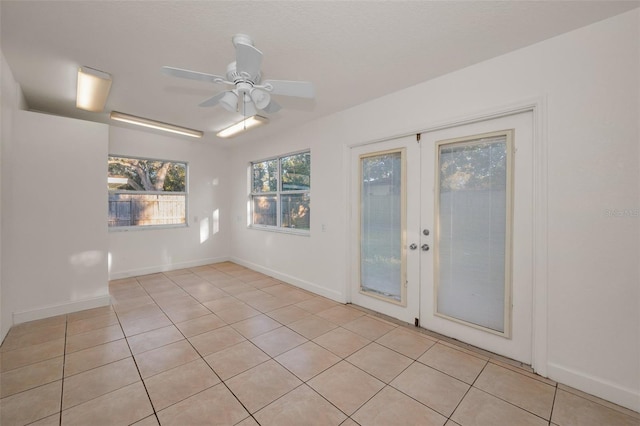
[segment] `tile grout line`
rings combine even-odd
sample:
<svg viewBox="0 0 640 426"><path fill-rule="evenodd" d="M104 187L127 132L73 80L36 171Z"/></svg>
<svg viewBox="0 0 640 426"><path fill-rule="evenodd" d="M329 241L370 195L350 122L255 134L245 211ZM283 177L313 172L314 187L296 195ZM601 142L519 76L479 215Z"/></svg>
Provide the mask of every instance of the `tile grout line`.
<svg viewBox="0 0 640 426"><path fill-rule="evenodd" d="M553 416L553 411L555 407L556 400L558 393L558 387L557 383L554 390L554 394L551 409L549 416L549 425L551 425L551 423Z"/></svg>
<svg viewBox="0 0 640 426"><path fill-rule="evenodd" d="M341 361L344 361L366 374L369 375L384 384L384 385L379 391L375 393L361 405L357 408L354 414L370 401L373 398L379 393L387 387L391 387L404 395L405 395L420 404L439 414L443 414L426 405L412 397L399 390L387 383L374 376L358 367L347 360L348 356L343 358L338 356L337 354L333 354L339 357ZM307 382L335 365L334 364L315 375L307 381L302 381L301 385L297 386L293 389L281 396L277 398L273 401L270 404L280 399L294 390L305 384L329 403L345 415L347 419L351 419L351 416L341 410L332 403L325 398L320 394L312 387ZM399 352L392 348L387 347L379 343L377 344L381 346L394 352L398 354L406 357L412 361L411 363L400 372L395 377L399 376L399 375L416 362L422 365L425 365L421 363L416 359L413 359ZM367 339L369 339L354 331L349 330L343 327L344 324L339 324L322 317L318 317L331 323L335 324L337 327L322 334L323 335L332 331L339 328L352 332L358 335ZM361 350L366 347L371 345L373 343L377 343L376 340L391 332L399 327L397 324L394 328L388 331L374 340L370 340L367 344L357 350ZM331 353L334 353L327 349L317 343L313 342L313 339L310 339L303 335L302 335L307 341L288 350L283 353L285 353L294 349L308 342L312 342ZM278 362L275 358L268 354L271 360L275 361L279 365L280 365L296 377L295 373L294 373ZM301 334L287 326L286 324L281 324L282 327L285 327L297 334ZM228 295L237 300L244 302L236 297L236 295L230 294ZM268 316L268 313L259 310L261 314ZM295 305L295 303L292 303L284 306L290 306ZM250 339L246 340L250 342L255 345ZM431 347L424 351L425 354ZM317 316L317 315L310 312L313 316ZM460 380L452 376L449 376L455 379ZM434 344L438 342L440 340L436 340ZM232 324L227 324L228 326L232 326ZM259 411L265 408L264 407L257 411ZM448 417L443 415L443 417L448 418ZM216 312L210 311L214 314ZM445 375L447 373L441 372ZM437 368L436 371L440 371ZM260 365L265 362L258 364ZM242 374L241 372L237 374ZM426 367L433 368L428 366ZM251 370L249 369L244 371ZM354 354L350 354L350 356ZM327 308L330 309L332 308ZM355 320L358 318L354 319ZM321 336L316 336L319 337Z"/></svg>
<svg viewBox="0 0 640 426"><path fill-rule="evenodd" d="M549 420L545 419L537 414L530 411L523 407L521 407L515 404L480 388L475 386L476 383L486 368L490 363L499 367L499 365L491 363L490 359L486 361L485 365L471 385L467 392L465 394L456 408L452 413L452 416L462 402L472 388L487 394L496 398L510 405L522 410L535 416L545 421L550 425L551 419L551 413ZM554 402L552 402L552 408L555 401L555 391L554 393ZM557 384L555 387L557 388Z"/></svg>
<svg viewBox="0 0 640 426"><path fill-rule="evenodd" d="M214 373L220 378L221 382L241 405L247 412L252 419L260 426L260 422L255 418L255 414L263 409L267 406L279 399L283 397L284 395L271 402L264 407L261 408L254 413L251 413L251 412L238 397L228 385L225 380L222 380L222 379L215 371L211 365L205 360L205 362ZM264 351L259 347L250 339L243 335L247 342L251 343L253 345L259 350L269 357L269 359L262 362L256 365L233 376L228 378L227 380L229 380L241 374L267 362L271 360L275 362L279 365L282 365L276 361L272 356ZM239 300L236 296L228 293L222 289L218 288L222 291L226 293L231 297L232 297L237 300ZM300 386L302 386L306 382L302 382L299 386L295 387L294 389L296 389ZM212 314L216 315L216 313L212 310L207 307L211 312ZM261 311L260 312L261 314L265 315L267 314ZM285 395L294 390L292 389L292 390L286 393L285 394ZM227 326L232 326L232 324L227 324ZM280 325L283 327L286 325L282 324ZM201 355L201 356L204 361L204 356ZM245 420L246 420L246 418L242 420L241 421L241 422ZM272 320L276 321L275 319L271 318ZM264 334L268 333L269 331L266 332L266 333L262 333ZM227 322L223 320L225 323ZM287 368L283 366L285 369ZM239 344L243 342L238 343ZM296 346L297 347L301 345Z"/></svg>
<svg viewBox="0 0 640 426"><path fill-rule="evenodd" d="M506 370L514 372L524 376L527 378L535 380L535 378L531 377L527 374L528 372L524 370L520 371L518 371L518 367L513 365L509 364L506 366L498 363L496 362L501 360L496 360L492 358L487 359L489 360L484 359L485 362L483 367L474 380L472 384L462 398L460 402L456 407L452 413L452 415L453 415L469 392L471 387L475 387L476 382L477 383L478 379L480 376L486 369L489 364L491 364L497 367L501 368L505 368ZM67 340L69 336L67 336L68 327L69 323L67 318L65 318L65 331L64 340L65 346L64 344L63 359L63 376L62 380L64 384L64 361L66 361L67 350L66 346ZM552 405L552 408L549 420L547 420L547 424L551 422L551 417L553 414L553 409L555 408L555 404L559 393L558 390L562 388L556 383L555 385L548 383L544 383L551 386L554 386L554 393ZM476 387L476 389L481 391L498 399L508 403L508 404L535 415L535 416L540 417L540 416L525 409L514 403L512 403L494 395L492 393L488 392ZM395 389L404 394L403 392L395 388L390 384L383 382L384 384L383 388L381 389L377 392L370 398L361 405L354 413L361 409L365 405L374 397L382 391L383 391L385 387L389 387L390 386L394 389ZM150 296L153 301L154 305L157 307L164 313L164 311L150 295L146 288L145 288L137 282L136 286L137 285L144 290L146 294ZM189 291L187 286L187 288L183 288L177 283L173 282L170 277L167 277L169 280L179 287L186 293L193 298L195 297ZM353 332L353 331L347 329L342 326L335 323L333 324L336 324L336 328L328 331L322 334L326 334L334 330L341 329L347 330ZM448 343L447 347L461 352L463 353L467 352L460 348L454 347L453 345L449 344ZM371 343L379 343L376 341L382 337L381 335L378 339L369 341L366 345L361 348L357 349L360 350L364 348L364 347L371 346ZM413 359L409 357L412 362L408 365L410 366L417 362L422 365L426 365L415 359ZM593 401L589 400L589 401L602 406L605 408L611 409L612 408L606 406L606 405L598 403L597 401ZM113 312L116 313L116 318L118 318L118 323L121 330L124 331L122 328L122 324L117 314L117 312ZM386 348L402 355L405 355L392 348L387 347L383 345ZM233 297L234 299L239 300L237 296L238 295L230 294L229 293L229 297ZM273 360L277 362L278 362L274 357L268 354L267 353L268 358ZM302 384L306 384L310 387L308 383L313 377L312 378L306 381L302 381ZM345 360L345 362L347 358L353 354L349 354L348 356L344 358L338 356L341 360ZM305 343L308 342L313 342L313 339L307 339L305 336ZM257 346L251 340L251 339L246 338L245 342L246 341L248 341L252 343L252 345ZM301 386L299 385L294 388L294 389L290 391L285 394L286 395L293 391L293 390L297 389ZM185 334L180 330L178 329L181 334L186 340L190 340L183 335ZM262 312L264 311L259 310L261 314L263 314L267 316L269 316L267 312ZM196 350L196 351L199 355L200 359L204 359L204 356L202 355ZM170 319L171 325L176 326L176 324L174 321ZM210 369L212 369L214 373L214 374L218 374L214 371L212 366L207 363ZM61 405L60 412L60 420L61 422L62 414L62 407ZM294 306L297 304L295 303L289 303L289 304L285 306ZM213 286L216 287L213 284L205 279L202 280L206 282L207 282ZM270 404L278 400L284 396L285 395L283 395L270 403ZM435 344L433 346L426 350L423 354L427 352L432 349ZM196 299L197 303L204 306L204 304L198 300ZM455 379L460 380L443 372L442 373L444 374ZM361 370L358 366L351 364L351 362L347 361L350 364ZM436 369L434 370L441 371L434 367L432 367L427 365L427 367L432 368ZM207 309L215 315L215 312L208 308ZM290 350L288 351L292 350L301 345L297 345L296 347L288 349ZM418 401L420 404L426 406L430 408L429 406ZM287 325L280 323L283 327L288 327ZM384 334L383 335L383 336L389 333L394 330L390 330L390 331ZM363 370L366 374L372 375L374 377L373 375ZM155 408L152 409L154 409L154 414L156 414L156 419L157 417L157 413L155 412ZM64 394L64 388L61 395L62 397ZM321 372L313 376L315 377L319 374L323 373ZM250 413L249 412L249 416L253 417L254 416ZM346 416L349 420L352 416ZM227 326L231 326L233 324L226 324ZM323 346L318 343L315 343L318 345L322 347ZM221 382L226 384L224 380L221 380ZM265 408L266 406L258 410L259 411ZM427 335L427 337L433 339L432 337ZM346 415L343 411L338 409L341 412ZM296 330L291 330L294 332L298 334L300 334L294 331ZM132 354L131 349L129 345L129 349ZM288 371L289 371L286 367L282 366ZM316 315L310 312L309 312L310 314L314 315ZM141 377L140 372L138 368L139 376L140 374ZM400 374L402 374L402 372L400 372L396 377ZM316 394L316 390L312 388ZM325 399L321 394L320 396L324 399ZM321 318L325 320L327 319L320 317ZM409 398L413 399L415 398L411 398L409 395ZM223 290L220 288L221 291L225 291ZM357 333L355 333L359 335L361 334ZM135 361L135 356L134 358L134 363ZM403 371L407 370L405 368ZM278 321L273 318L275 321ZM402 327L397 327L400 328L404 328ZM152 402L152 406L153 408L153 403ZM232 279L236 279L234 278L232 277ZM127 343L128 345L128 341L127 339ZM436 343L440 341L438 339L438 341ZM332 353L334 352L328 351ZM136 362L136 366L137 368L137 364ZM281 364L277 363L280 365L283 365ZM326 369L322 371L326 371ZM230 390L228 387L226 388ZM253 419L257 421L255 418ZM323 347L325 350L326 348ZM354 353L357 352L356 350ZM570 391L567 392L571 393ZM244 300L241 301L244 302ZM90 332L94 330L89 331ZM123 337L126 338L126 336ZM260 349L259 346L258 349ZM240 404L242 404L241 401ZM151 288L153 287L148 287ZM187 321L189 320L184 320ZM336 355L338 354L333 354ZM332 367L327 367L330 368ZM511 367L513 368L508 368ZM144 379L143 382L144 384ZM268 403L267 406L269 405Z"/></svg>
<svg viewBox="0 0 640 426"><path fill-rule="evenodd" d="M455 414L455 413L466 397L469 393L471 389L472 389L486 367L489 363L487 359L484 365L471 384L452 412L450 416L448 416L448 420L455 421L450 418Z"/></svg>
<svg viewBox="0 0 640 426"><path fill-rule="evenodd" d="M176 325L174 321L170 318L169 319L174 327L182 334L185 339L198 355L200 358L205 364L216 376L220 381L219 385L220 384L224 385L225 387L238 402L245 410L249 415L252 419L253 418L259 426L260 424L254 416L249 410L235 394L229 387L227 384L211 366L204 358L206 357L198 351L192 343ZM202 390L193 395L192 395L187 398L180 401L178 401L163 409L163 410L168 408L176 404L185 400L201 393L217 385L217 384ZM165 275L170 281L179 286L179 284L174 282L171 278ZM156 414L156 418L158 419L158 423L160 424L159 418L158 417L154 407L154 413ZM207 307L205 306L211 313L215 315L215 313ZM194 298L200 305L204 306L201 302ZM164 314L164 310L158 304L158 308L162 310ZM247 419L249 417L245 417L245 418L241 420L241 422ZM248 341L253 344L249 339L245 340ZM190 293L188 294L192 297L193 297ZM227 324L228 327L231 324ZM155 303L155 298L154 301ZM263 363L259 364L260 365ZM157 373L160 374L162 373Z"/></svg>
<svg viewBox="0 0 640 426"><path fill-rule="evenodd" d="M568 385L560 383L557 383L558 390L568 393L576 397L583 399L600 406L631 418L640 423L640 411L637 412L612 402L573 388ZM564 385L564 389L559 387ZM632 413L631 415L628 411Z"/></svg>
<svg viewBox="0 0 640 426"><path fill-rule="evenodd" d="M483 360L490 361L501 362L521 371L527 373L537 375L530 366L518 361L493 353L444 335L422 327L415 327L413 324L404 322L361 306L347 303L355 309L377 318L384 320L397 325L403 329L409 331L413 331L417 333L428 337L459 351Z"/></svg>
<svg viewBox="0 0 640 426"><path fill-rule="evenodd" d="M525 377L553 387L557 386L557 382L551 379L541 376L534 372L532 373L507 363L504 363L510 367L503 366L498 363L502 361L493 358L489 358L488 362L498 367L500 367L513 372L521 375ZM549 384L546 380L554 382L556 384ZM531 377L531 375L538 376L536 377Z"/></svg>
<svg viewBox="0 0 640 426"><path fill-rule="evenodd" d="M264 407L262 407L255 412L257 413L276 401L277 401L304 385L305 385L322 398L337 409L337 410L345 415L347 420L352 418L349 415L345 413L336 406L330 401L326 399L323 395L319 394L316 390L307 383L308 381L325 371L334 366L335 364L331 366L319 373L315 375L307 381L302 380L291 371L277 361L274 357L269 354L265 352L259 347L250 339L244 336L247 342L249 342L264 353L269 357L269 359L260 363L229 378L228 380L267 362L270 361L274 361L275 363L283 368L299 380L302 382L299 385L272 401ZM312 342L317 345L328 351L329 353L333 353L305 336L288 327L287 325L280 323L282 328L284 327L297 334L303 337L306 341L289 349L289 350L282 353L285 353L295 349L309 342ZM228 386L225 381L218 376L222 382L236 399L256 422L259 426L260 424L255 417L255 413L251 413L243 403L239 399ZM231 297L244 303L245 302L239 299L235 295L227 293ZM194 346L194 348L199 355L204 359L204 355L203 357L198 350ZM268 316L269 315L265 312L258 310L261 314ZM338 356L337 354L333 354L341 358L339 362L345 360L344 358ZM295 305L295 303L292 303L284 306L290 306ZM209 367L215 372L211 366L205 361ZM274 330L271 330L261 334L265 334ZM227 326L231 326L233 329L232 324L227 324ZM275 321L279 322L271 317L268 317ZM208 308L212 312L215 316L215 312L214 312ZM339 324L337 328L342 328ZM235 322L244 321L242 320L238 321ZM333 329L327 332L334 330ZM282 354L278 354L278 356ZM220 290L224 291L223 289Z"/></svg>
<svg viewBox="0 0 640 426"><path fill-rule="evenodd" d="M523 407L521 407L512 402L506 400L487 391L480 388L475 387L475 389L486 394L496 398L510 405L528 413L533 415L538 418L548 423L550 422L550 418L549 420L544 418L537 414Z"/></svg>
<svg viewBox="0 0 640 426"><path fill-rule="evenodd" d="M131 354L131 357L133 361L139 376L141 382L144 388L151 406L154 415L158 423L160 423L155 407L151 398L148 390L140 371L138 364L128 340L119 317L118 313L114 310L115 314L124 337L123 337ZM150 296L146 289L142 286L136 278L136 281L145 292ZM147 417L142 418L135 421L136 422L142 420Z"/></svg>
<svg viewBox="0 0 640 426"><path fill-rule="evenodd" d="M58 424L61 426L62 424L62 417L64 394L65 372L66 363L67 347L66 349L67 338L68 320L68 316L65 316L65 330L64 335L63 358L62 372L61 383L60 407L59 420Z"/></svg>
<svg viewBox="0 0 640 426"><path fill-rule="evenodd" d="M530 376L536 375L509 363L504 363L501 359L488 357L488 359L482 359L482 355L478 354L474 355L467 349L462 348L449 342L444 346L468 355L473 356L484 361L484 365L458 403L451 413L451 416L443 416L452 422L451 418L455 413L469 393L471 389L475 387L478 391L482 392L521 410L531 414L544 420L550 425L559 393L559 390L564 390L567 392L607 409L612 410L624 415L629 416L629 415L606 405L574 393L570 390L563 389L559 383L555 382L555 384L548 383ZM334 353L320 344L315 342L314 339L310 339L303 335L305 342L295 346L282 353L285 353L309 342L312 342L336 356L341 360L326 368L307 380L301 380L302 383L292 389L279 397L268 403L268 404L256 411L256 413L260 412L274 402L279 400L299 388L304 384L310 388L324 400L334 407L340 412L347 416L344 421L353 420L351 416L347 415L344 411L341 410L310 386L308 382L337 364L341 361L345 361L352 366L383 383L383 387L376 392L356 409L352 415L354 415L372 400L377 395L388 387L390 387L422 405L437 413L441 414L428 405L417 400L391 385L390 383L415 363L431 368L445 375L462 382L468 385L469 384L436 368L423 363L417 360L430 350L440 343L439 339L419 356L415 359L404 354L393 348L378 343L378 340L397 329L406 329L399 325L393 329L388 331L374 340L369 340L367 344L348 355L343 358L339 355ZM488 364L491 364L498 368L502 368L525 377L532 380L536 380L543 383L555 387L551 406L551 410L548 420L516 404L508 401L487 391L475 386L480 377L485 371L486 371ZM350 356L367 347L370 347L372 343L375 343L398 354L402 355L410 359L412 362L387 383L347 360ZM213 368L211 364L204 360L205 356L200 353L180 329L176 326L176 322L173 321L160 306L147 289L141 283L137 278L134 278L136 286L142 289L147 296L153 301L154 306L158 308L164 315L167 315L171 325L177 328L179 332L199 356L198 360L203 360L207 365L225 386L246 411L253 420L259 423L252 413L250 413L244 405L220 377ZM64 328L63 355L62 359L63 363L62 368L61 389L60 400L60 408L58 420L58 424L62 424L64 393L66 361L66 356L70 354L67 350L68 339L73 336L68 336L70 322L69 317L65 314L64 323ZM130 345L127 337L124 332L123 326L121 322L117 311L114 308L113 311L118 322L118 325L123 334L123 338L127 339L127 345L134 362L139 375L140 380L142 381L153 411L154 415L159 424L159 418L150 396L145 382L142 378L141 373ZM196 301L199 306L204 306L211 314L216 315L216 313L201 302L193 294L189 290L189 285L187 288L183 288L180 284L172 280L170 276L160 273L164 278L179 288L192 299ZM310 311L306 311L311 315L334 324L335 328L325 332L315 338L320 337L333 331L342 329L356 334L368 340L368 338L359 334L342 326L350 322L349 321L341 325L327 319L319 316ZM303 301L298 302L293 302L267 312L257 309L261 314L266 316L279 323L281 327L285 327L294 333L300 334L286 325L269 316L269 312L286 307L295 306ZM243 303L247 304L244 299L239 299L236 294L227 293L223 289L216 286L211 282L197 274L192 272L196 277L201 278L203 282L205 282L226 294L230 297ZM279 363L275 358L281 354L274 356L265 353L268 357L268 360L272 360L296 377L298 377L284 365ZM242 282L253 288L250 283L246 283L240 279L221 271L220 272L228 276L232 279ZM264 353L253 341L243 335L246 341L251 343L255 347ZM136 334L139 335L159 329L152 329ZM429 335L430 334L421 333L420 333L433 340L436 338ZM152 290L154 285L150 279L148 287ZM196 395L212 388L212 386L194 394ZM285 294L271 295L277 297L285 297ZM255 366L235 375L236 376L254 368ZM190 321L190 320L199 318L200 317L195 317L180 322ZM85 333L90 333L96 331L95 329L86 331ZM266 332L254 337L254 338L269 332L274 330L269 330ZM102 344L94 344L90 347L100 346ZM225 325L233 328L233 324L227 324ZM241 422L249 419L246 416ZM256 287L254 288L257 290L263 290ZM172 404L173 406L181 401ZM37 422L43 419L37 420L35 421ZM340 306L347 306L345 305L337 305ZM159 347L166 346L167 345L163 345ZM286 283L280 283L287 285ZM233 377L226 379L228 380ZM236 322L241 322L242 320Z"/></svg>

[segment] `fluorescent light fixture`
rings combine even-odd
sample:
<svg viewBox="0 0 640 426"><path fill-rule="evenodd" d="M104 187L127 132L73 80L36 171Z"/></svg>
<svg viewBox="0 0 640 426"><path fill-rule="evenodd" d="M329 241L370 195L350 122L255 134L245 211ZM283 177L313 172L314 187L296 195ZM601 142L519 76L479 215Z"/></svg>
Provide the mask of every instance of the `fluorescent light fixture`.
<svg viewBox="0 0 640 426"><path fill-rule="evenodd" d="M216 136L223 138L227 138L232 137L240 133L250 129L267 123L268 119L264 117L258 115L254 115L245 119L226 128L217 133Z"/></svg>
<svg viewBox="0 0 640 426"><path fill-rule="evenodd" d="M110 118L114 120L142 126L178 134L199 138L203 137L203 132L201 131L178 126L149 119L135 116L115 111L111 111Z"/></svg>
<svg viewBox="0 0 640 426"><path fill-rule="evenodd" d="M103 111L110 89L112 83L111 76L107 73L87 67L81 67L78 69L77 88L77 93L76 104L77 108L95 112L99 112Z"/></svg>

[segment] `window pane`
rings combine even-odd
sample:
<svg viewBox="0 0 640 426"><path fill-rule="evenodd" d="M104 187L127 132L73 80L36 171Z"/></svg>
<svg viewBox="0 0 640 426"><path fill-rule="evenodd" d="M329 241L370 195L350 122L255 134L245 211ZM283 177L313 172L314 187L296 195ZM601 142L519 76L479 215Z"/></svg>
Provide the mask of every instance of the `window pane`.
<svg viewBox="0 0 640 426"><path fill-rule="evenodd" d="M108 159L108 189L120 191L149 191L186 192L186 164L184 163L149 159L144 159L117 157L110 156Z"/></svg>
<svg viewBox="0 0 640 426"><path fill-rule="evenodd" d="M303 190L310 190L310 168L311 166L310 153L303 153L281 158L282 191Z"/></svg>
<svg viewBox="0 0 640 426"><path fill-rule="evenodd" d="M472 143L443 145L439 149L439 218L438 265L439 276L437 302L437 309L439 313L498 331L504 331L505 276L507 213L507 147L506 136L497 138L476 140Z"/></svg>
<svg viewBox="0 0 640 426"><path fill-rule="evenodd" d="M157 195L114 193L109 193L109 210L108 227L129 226L162 225L185 224L185 195Z"/></svg>
<svg viewBox="0 0 640 426"><path fill-rule="evenodd" d="M362 176L361 189L361 290L382 296L401 301L402 261L402 157L400 152L386 154L362 158L361 163Z"/></svg>
<svg viewBox="0 0 640 426"><path fill-rule="evenodd" d="M252 196L253 208L253 217L252 224L258 225L277 226L277 196L273 195L269 195L265 196Z"/></svg>
<svg viewBox="0 0 640 426"><path fill-rule="evenodd" d="M299 194L281 195L281 215L282 213L281 227L288 228L303 229L307 230L310 229L310 199L309 194Z"/></svg>
<svg viewBox="0 0 640 426"><path fill-rule="evenodd" d="M277 159L256 163L252 163L252 193L273 192L277 192Z"/></svg>

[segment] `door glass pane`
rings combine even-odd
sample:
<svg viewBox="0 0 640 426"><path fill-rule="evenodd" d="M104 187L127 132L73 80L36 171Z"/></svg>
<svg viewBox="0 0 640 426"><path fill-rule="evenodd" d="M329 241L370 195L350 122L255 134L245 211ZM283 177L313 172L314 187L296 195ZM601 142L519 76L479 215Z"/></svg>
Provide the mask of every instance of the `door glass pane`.
<svg viewBox="0 0 640 426"><path fill-rule="evenodd" d="M506 270L508 178L507 173L508 148L506 134L501 136L439 145L438 154L439 183L438 188L437 313L501 332L505 330L505 308Z"/></svg>
<svg viewBox="0 0 640 426"><path fill-rule="evenodd" d="M361 290L398 302L402 302L402 281L403 277L402 258L402 215L403 211L402 164L402 151L380 154L361 158L361 202L360 221L361 225L360 270Z"/></svg>

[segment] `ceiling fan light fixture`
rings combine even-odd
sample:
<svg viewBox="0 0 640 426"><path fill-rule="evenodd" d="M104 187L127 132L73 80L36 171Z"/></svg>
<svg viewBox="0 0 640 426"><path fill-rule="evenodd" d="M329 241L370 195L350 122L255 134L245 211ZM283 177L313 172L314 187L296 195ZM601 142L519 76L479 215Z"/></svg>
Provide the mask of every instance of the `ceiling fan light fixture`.
<svg viewBox="0 0 640 426"><path fill-rule="evenodd" d="M268 118L257 115L254 115L232 125L218 132L216 135L221 138L229 138L255 127L268 123Z"/></svg>
<svg viewBox="0 0 640 426"><path fill-rule="evenodd" d="M197 138L202 138L204 133L201 131L187 128L153 120L141 117L131 115L115 111L111 111L110 118L114 120L145 127L164 131Z"/></svg>
<svg viewBox="0 0 640 426"><path fill-rule="evenodd" d="M93 112L102 112L107 100L112 82L111 75L105 72L88 67L84 66L78 68L76 103L77 108Z"/></svg>
<svg viewBox="0 0 640 426"><path fill-rule="evenodd" d="M258 109L262 110L270 104L271 98L270 94L266 91L257 88L253 88L250 93L251 98L253 102Z"/></svg>
<svg viewBox="0 0 640 426"><path fill-rule="evenodd" d="M238 105L238 96L232 91L227 91L219 102L223 107L226 110L230 112L236 112Z"/></svg>

